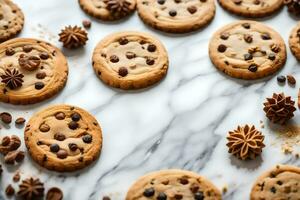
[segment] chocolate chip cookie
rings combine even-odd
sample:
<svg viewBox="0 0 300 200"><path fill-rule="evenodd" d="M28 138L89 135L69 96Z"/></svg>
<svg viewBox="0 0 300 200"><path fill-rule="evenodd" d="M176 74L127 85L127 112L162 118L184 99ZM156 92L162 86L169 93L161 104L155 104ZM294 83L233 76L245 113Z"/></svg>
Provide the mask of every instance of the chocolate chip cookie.
<svg viewBox="0 0 300 200"><path fill-rule="evenodd" d="M283 7L283 4L284 0L218 0L221 6L225 9L229 11L234 14L246 17L254 17L252 18L259 17L264 17L269 16L276 12Z"/></svg>
<svg viewBox="0 0 300 200"><path fill-rule="evenodd" d="M258 178L253 187L251 192L250 199L253 200L263 200L261 199L268 200L300 200L300 168L295 166L283 165L278 165L273 169L263 174Z"/></svg>
<svg viewBox="0 0 300 200"><path fill-rule="evenodd" d="M77 107L66 105L55 105L47 108L35 114L28 123L25 128L25 143L32 158L40 165L50 170L61 171L59 172L74 171L86 167L99 157L102 146L102 134L100 126L95 118L86 111Z"/></svg>
<svg viewBox="0 0 300 200"><path fill-rule="evenodd" d="M215 15L215 5L214 0L137 0L137 7L138 13L141 19L147 24L151 26L156 29L167 32L176 33L184 33L193 31L203 27L212 21Z"/></svg>
<svg viewBox="0 0 300 200"><path fill-rule="evenodd" d="M15 104L29 104L36 103L51 97L60 91L64 86L67 80L68 70L67 60L60 50L48 43L38 40L32 39L16 38L0 44L0 101Z"/></svg>
<svg viewBox="0 0 300 200"><path fill-rule="evenodd" d="M79 0L79 3L82 9L88 14L99 19L108 21L113 20L118 20L124 18L128 16L134 12L136 7L136 0Z"/></svg>
<svg viewBox="0 0 300 200"><path fill-rule="evenodd" d="M96 47L93 54L93 66L96 73L101 80L110 86L123 89L138 89L147 87L161 80L166 75L168 67L168 56L166 51L161 42L149 34L136 32L121 32L110 35L102 40Z"/></svg>
<svg viewBox="0 0 300 200"><path fill-rule="evenodd" d="M212 38L209 45L209 53L212 63L220 70L232 77L244 79L258 79L270 75L274 73L284 66L287 57L285 43L279 34L272 29L261 23L253 21L246 20L232 23L222 28L215 33Z"/></svg>
<svg viewBox="0 0 300 200"><path fill-rule="evenodd" d="M24 22L24 17L23 13L19 7L10 0L0 0L0 42L6 41L7 40L15 36L22 30Z"/></svg>
<svg viewBox="0 0 300 200"><path fill-rule="evenodd" d="M292 52L296 58L300 61L300 23L298 23L294 29L292 31L289 38L289 46Z"/></svg>
<svg viewBox="0 0 300 200"><path fill-rule="evenodd" d="M127 194L126 200L166 200L170 199L179 200L221 200L221 196L220 192L211 182L204 178L193 172L181 170L164 170L145 175L138 180L134 184L130 189Z"/></svg>

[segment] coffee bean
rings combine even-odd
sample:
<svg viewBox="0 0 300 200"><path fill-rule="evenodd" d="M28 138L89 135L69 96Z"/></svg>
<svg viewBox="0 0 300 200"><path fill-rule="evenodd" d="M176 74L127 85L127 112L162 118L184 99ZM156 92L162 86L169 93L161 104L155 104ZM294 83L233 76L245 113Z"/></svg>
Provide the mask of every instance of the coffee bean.
<svg viewBox="0 0 300 200"><path fill-rule="evenodd" d="M243 23L242 26L246 29L250 29L250 27L251 27L249 23Z"/></svg>
<svg viewBox="0 0 300 200"><path fill-rule="evenodd" d="M60 148L58 144L51 144L50 147L50 151L53 152L57 152L61 149Z"/></svg>
<svg viewBox="0 0 300 200"><path fill-rule="evenodd" d="M136 57L136 54L132 52L126 52L126 55L127 59L132 59Z"/></svg>
<svg viewBox="0 0 300 200"><path fill-rule="evenodd" d="M170 10L169 13L169 15L173 17L177 15L177 11L175 10Z"/></svg>
<svg viewBox="0 0 300 200"><path fill-rule="evenodd" d="M222 53L226 51L227 48L228 47L222 44L221 43L218 47L218 51Z"/></svg>
<svg viewBox="0 0 300 200"><path fill-rule="evenodd" d="M196 192L194 196L195 200L204 200L204 197L203 192Z"/></svg>
<svg viewBox="0 0 300 200"><path fill-rule="evenodd" d="M72 120L77 122L78 121L81 119L81 115L78 113L76 112L71 115Z"/></svg>
<svg viewBox="0 0 300 200"><path fill-rule="evenodd" d="M129 42L128 39L124 38L120 38L119 41L120 46L121 45L125 45Z"/></svg>
<svg viewBox="0 0 300 200"><path fill-rule="evenodd" d="M12 122L12 118L11 114L7 112L4 112L0 114L1 119L3 123L8 124L10 124Z"/></svg>
<svg viewBox="0 0 300 200"><path fill-rule="evenodd" d="M193 14L197 12L197 7L195 6L190 6L186 9L188 10L190 14Z"/></svg>
<svg viewBox="0 0 300 200"><path fill-rule="evenodd" d="M118 56L114 55L112 55L111 57L110 55L110 60L112 63L116 63L120 61L119 60Z"/></svg>
<svg viewBox="0 0 300 200"><path fill-rule="evenodd" d="M11 56L15 54L15 50L13 48L10 48L6 49L5 53L7 56Z"/></svg>
<svg viewBox="0 0 300 200"><path fill-rule="evenodd" d="M222 33L220 36L221 39L226 40L228 39L230 35L228 34L230 33Z"/></svg>
<svg viewBox="0 0 300 200"><path fill-rule="evenodd" d="M163 5L165 2L165 0L157 0L158 4Z"/></svg>
<svg viewBox="0 0 300 200"><path fill-rule="evenodd" d="M244 54L244 58L246 61L249 60L253 59L253 58L252 54L246 53L248 54Z"/></svg>
<svg viewBox="0 0 300 200"><path fill-rule="evenodd" d="M251 64L248 68L248 70L252 72L256 72L258 68L256 64Z"/></svg>
<svg viewBox="0 0 300 200"><path fill-rule="evenodd" d="M154 188L149 188L145 189L145 190L143 194L145 197L150 197L154 196L155 192Z"/></svg>
<svg viewBox="0 0 300 200"><path fill-rule="evenodd" d="M120 67L118 71L118 74L123 77L127 76L128 72L127 68L123 67Z"/></svg>
<svg viewBox="0 0 300 200"><path fill-rule="evenodd" d="M272 60L272 61L276 59L276 54L274 53L270 53L268 57L268 59Z"/></svg>
<svg viewBox="0 0 300 200"><path fill-rule="evenodd" d="M46 73L44 72L39 72L36 74L36 78L39 79L44 79L46 77Z"/></svg>
<svg viewBox="0 0 300 200"><path fill-rule="evenodd" d="M43 86L45 86L43 82L36 82L35 85L35 89L39 90L43 88L45 87Z"/></svg>
<svg viewBox="0 0 300 200"><path fill-rule="evenodd" d="M44 60L47 60L49 58L49 54L47 52L44 52L40 53L39 57Z"/></svg>
<svg viewBox="0 0 300 200"><path fill-rule="evenodd" d="M39 128L40 131L43 132L48 132L50 130L50 126L46 124L41 124Z"/></svg>
<svg viewBox="0 0 300 200"><path fill-rule="evenodd" d="M87 143L91 143L92 141L92 136L88 134L86 136L85 134L82 138L83 142Z"/></svg>
<svg viewBox="0 0 300 200"><path fill-rule="evenodd" d="M58 112L55 114L55 118L59 120L61 120L65 119L65 114L62 112Z"/></svg>
<svg viewBox="0 0 300 200"><path fill-rule="evenodd" d="M167 195L165 194L166 193L160 192L157 197L157 200L167 200Z"/></svg>
<svg viewBox="0 0 300 200"><path fill-rule="evenodd" d="M282 75L278 75L280 76L277 76L277 81L280 83L285 83L286 81L286 77Z"/></svg>
<svg viewBox="0 0 300 200"><path fill-rule="evenodd" d="M78 123L74 121L70 121L72 122L69 122L68 127L73 130L77 129L78 127Z"/></svg>
<svg viewBox="0 0 300 200"><path fill-rule="evenodd" d="M31 51L32 51L33 48L31 46L27 45L26 45L24 46L23 47L23 51L27 53Z"/></svg>
<svg viewBox="0 0 300 200"><path fill-rule="evenodd" d="M263 33L262 35L261 33L261 38L264 40L270 40L271 38L271 36L267 33Z"/></svg>
<svg viewBox="0 0 300 200"><path fill-rule="evenodd" d="M2 138L1 145L4 146L8 146L9 145L11 140L9 136L5 136Z"/></svg>
<svg viewBox="0 0 300 200"><path fill-rule="evenodd" d="M295 80L294 76L290 75L287 75L287 80L289 84L294 85L296 84L296 78Z"/></svg>
<svg viewBox="0 0 300 200"><path fill-rule="evenodd" d="M20 125L24 124L26 120L22 117L20 117L16 119L15 122L16 125Z"/></svg>
<svg viewBox="0 0 300 200"><path fill-rule="evenodd" d="M156 46L152 44L149 44L147 48L148 51L151 52L155 52L156 50Z"/></svg>
<svg viewBox="0 0 300 200"><path fill-rule="evenodd" d="M64 134L60 133L56 133L54 136L54 140L55 139L59 141L64 141L66 138Z"/></svg>
<svg viewBox="0 0 300 200"><path fill-rule="evenodd" d="M71 151L76 151L78 148L77 144L73 143L69 143L68 146Z"/></svg>
<svg viewBox="0 0 300 200"><path fill-rule="evenodd" d="M61 159L65 159L68 155L67 151L62 149L57 152L57 157Z"/></svg>
<svg viewBox="0 0 300 200"><path fill-rule="evenodd" d="M246 34L244 35L244 39L247 43L251 43L253 40L252 35L248 34Z"/></svg>

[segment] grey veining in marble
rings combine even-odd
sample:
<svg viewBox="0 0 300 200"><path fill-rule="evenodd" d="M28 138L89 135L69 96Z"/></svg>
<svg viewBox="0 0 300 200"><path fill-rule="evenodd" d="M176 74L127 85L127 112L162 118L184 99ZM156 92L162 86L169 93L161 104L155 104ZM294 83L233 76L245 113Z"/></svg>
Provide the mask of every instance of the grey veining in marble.
<svg viewBox="0 0 300 200"><path fill-rule="evenodd" d="M208 43L211 36L217 29L240 18L231 15L218 6L216 16L213 22L203 30L183 35L174 35L161 33L144 25L136 14L123 21L111 24L98 21L89 17L80 9L76 0L15 0L25 13L26 18L25 27L19 37L30 37L43 39L61 47L57 37L58 31L66 25L81 25L82 20L87 18L93 21L89 34L89 41L85 48L71 51L63 50L68 60L70 72L66 87L60 94L45 102L28 106L16 106L0 103L0 111L10 111L15 117L24 116L28 119L36 111L48 105L64 103L80 106L93 114L101 124L103 130L104 144L101 158L85 170L69 174L61 174L48 171L38 166L27 156L23 164L18 167L23 178L35 175L45 182L46 188L57 186L63 189L66 200L100 200L103 195L110 195L113 200L122 200L131 184L140 176L148 172L168 168L180 168L195 171L208 178L220 189L227 184L229 190L224 196L224 200L247 200L253 183L260 173L279 163L290 164L300 166L300 161L293 156L282 154L280 146L272 145L276 137L269 125L262 110L262 104L265 98L275 92L284 92L296 99L299 85L295 88L277 85L276 76L256 81L243 81L231 78L219 72L211 63L208 56ZM167 77L160 83L148 89L133 92L119 91L106 86L97 78L92 69L91 62L92 50L100 39L109 34L120 30L134 30L148 32L159 38L165 45L169 53L170 65ZM250 123L260 127L260 120L265 121L266 127L262 130L266 137L265 142L267 146L264 150L261 157L253 161L241 161L227 154L226 133L240 124ZM280 13L262 21L279 32L287 43L290 31L297 21L290 17L285 8ZM288 49L288 61L280 73L285 74L292 73L299 79L300 67ZM4 172L1 179L0 199L5 199L4 188L11 182L15 168L9 168L4 165ZM11 125L10 129L3 127L0 131L0 135L11 134L23 135L23 130ZM299 122L300 114L297 110L293 123Z"/></svg>

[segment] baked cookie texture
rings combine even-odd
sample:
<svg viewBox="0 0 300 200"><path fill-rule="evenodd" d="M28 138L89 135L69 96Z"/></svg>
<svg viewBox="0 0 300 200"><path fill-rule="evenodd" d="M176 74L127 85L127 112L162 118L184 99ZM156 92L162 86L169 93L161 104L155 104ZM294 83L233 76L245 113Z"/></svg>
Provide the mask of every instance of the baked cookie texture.
<svg viewBox="0 0 300 200"><path fill-rule="evenodd" d="M262 174L257 180L253 186L250 197L251 200L263 200L261 199L268 200L300 200L300 168L295 166L283 165L279 165L272 169Z"/></svg>
<svg viewBox="0 0 300 200"><path fill-rule="evenodd" d="M0 42L3 42L15 36L22 30L24 23L24 15L20 8L10 0L0 0Z"/></svg>
<svg viewBox="0 0 300 200"><path fill-rule="evenodd" d="M79 4L84 11L88 14L94 17L102 20L109 21L118 20L126 17L130 15L135 11L136 5L136 0L78 0Z"/></svg>
<svg viewBox="0 0 300 200"><path fill-rule="evenodd" d="M95 72L101 80L110 86L127 90L144 88L154 84L161 80L167 74L168 64L169 62L167 52L161 42L149 34L137 32L120 32L108 36L98 43L93 54L92 61Z"/></svg>
<svg viewBox="0 0 300 200"><path fill-rule="evenodd" d="M221 200L221 194L219 190L209 181L201 176L193 172L181 170L173 169L171 170L164 170L151 173L144 176L137 180L129 190L126 197L126 200L164 200L171 199L194 200Z"/></svg>
<svg viewBox="0 0 300 200"><path fill-rule="evenodd" d="M84 168L90 164L99 157L102 146L102 132L99 124L95 118L86 111L80 108L68 105L55 105L40 111L33 116L26 125L24 135L26 147L27 147L30 155L38 164L50 170L62 172L69 172Z"/></svg>
<svg viewBox="0 0 300 200"><path fill-rule="evenodd" d="M263 24L258 22L247 20L237 21L222 28L215 33L210 41L209 48L209 55L213 64L220 70L232 77L244 79L256 79L271 75L283 67L287 58L285 42L277 32Z"/></svg>
<svg viewBox="0 0 300 200"><path fill-rule="evenodd" d="M291 50L291 51L295 57L296 57L299 62L300 60L300 21L292 31L289 38L289 46Z"/></svg>
<svg viewBox="0 0 300 200"><path fill-rule="evenodd" d="M252 18L261 17L265 17L269 16L273 14L283 7L284 3L284 0L218 0L218 1L223 8L229 11L234 14L246 17L254 17Z"/></svg>
<svg viewBox="0 0 300 200"><path fill-rule="evenodd" d="M189 32L194 31L203 27L210 23L213 19L215 15L215 9L216 11L214 0L137 0L137 10L140 17L144 22L154 28L163 31L173 33L185 33Z"/></svg>
<svg viewBox="0 0 300 200"><path fill-rule="evenodd" d="M59 49L46 42L40 40L25 38L15 38L0 44L0 101L15 104L29 104L36 103L51 97L60 91L64 86L67 80L68 72L68 67L66 58ZM17 80L13 72L15 72L19 75Z"/></svg>

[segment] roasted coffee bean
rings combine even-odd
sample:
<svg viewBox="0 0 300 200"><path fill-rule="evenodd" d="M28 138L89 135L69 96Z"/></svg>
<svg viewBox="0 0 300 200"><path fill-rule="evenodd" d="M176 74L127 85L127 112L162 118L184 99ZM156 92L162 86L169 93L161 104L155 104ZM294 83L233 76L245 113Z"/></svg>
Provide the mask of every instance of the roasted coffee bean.
<svg viewBox="0 0 300 200"><path fill-rule="evenodd" d="M12 122L12 118L11 114L7 112L4 112L0 114L0 117L3 123L8 124L10 124Z"/></svg>
<svg viewBox="0 0 300 200"><path fill-rule="evenodd" d="M59 120L61 120L65 119L65 114L62 112L58 112L55 114L55 118Z"/></svg>
<svg viewBox="0 0 300 200"><path fill-rule="evenodd" d="M39 79L44 79L46 77L46 73L44 72L39 72L36 74L36 78Z"/></svg>
<svg viewBox="0 0 300 200"><path fill-rule="evenodd" d="M33 48L31 46L27 45L26 45L24 46L23 47L23 51L27 53L31 51L32 51Z"/></svg>
<svg viewBox="0 0 300 200"><path fill-rule="evenodd" d="M16 125L23 125L24 124L26 120L22 117L20 117L16 119L15 122Z"/></svg>
<svg viewBox="0 0 300 200"><path fill-rule="evenodd" d="M285 83L286 81L286 77L282 75L278 75L280 76L277 76L277 81L280 83Z"/></svg>
<svg viewBox="0 0 300 200"><path fill-rule="evenodd" d="M50 126L46 124L41 124L39 128L41 132L48 132L50 130Z"/></svg>
<svg viewBox="0 0 300 200"><path fill-rule="evenodd" d="M49 54L47 52L44 52L40 53L39 57L44 60L47 60L49 58Z"/></svg>
<svg viewBox="0 0 300 200"><path fill-rule="evenodd" d="M296 78L295 80L294 76L290 75L287 75L287 80L289 84L294 85L296 84Z"/></svg>

